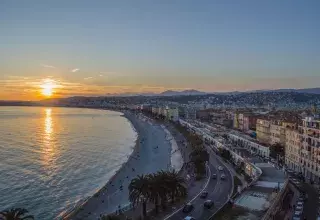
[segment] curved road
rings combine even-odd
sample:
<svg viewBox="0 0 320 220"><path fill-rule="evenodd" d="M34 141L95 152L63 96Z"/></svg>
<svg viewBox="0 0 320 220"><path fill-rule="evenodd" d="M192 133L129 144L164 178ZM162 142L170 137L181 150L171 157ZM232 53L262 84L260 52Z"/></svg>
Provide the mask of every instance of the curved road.
<svg viewBox="0 0 320 220"><path fill-rule="evenodd" d="M182 210L183 207L181 207L171 214L165 217L164 220L182 220L187 216L191 216L198 220L206 220L210 218L219 208L223 206L225 202L229 199L229 195L233 189L233 178L230 173L226 166L218 159L211 149L207 148L210 155L209 164L209 169L210 169L209 173L213 174L217 174L217 179L210 179L208 184L204 190L209 193L207 198L205 199L200 198L200 194L194 198L190 198L191 202L194 206L194 209L189 213L183 213ZM210 210L203 207L204 201L209 199L213 200L215 204ZM221 180L220 176L223 172L226 176L226 180ZM216 167L221 166L223 167L223 171L218 171Z"/></svg>

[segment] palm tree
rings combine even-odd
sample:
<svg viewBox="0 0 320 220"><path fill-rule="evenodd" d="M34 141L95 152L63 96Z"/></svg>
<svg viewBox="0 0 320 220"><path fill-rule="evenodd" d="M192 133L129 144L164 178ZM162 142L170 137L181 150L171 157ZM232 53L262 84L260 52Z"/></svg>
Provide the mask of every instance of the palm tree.
<svg viewBox="0 0 320 220"><path fill-rule="evenodd" d="M195 160L200 159L205 162L209 160L209 155L207 151L204 147L195 147L192 152L191 152L189 156L191 159L191 161Z"/></svg>
<svg viewBox="0 0 320 220"><path fill-rule="evenodd" d="M159 170L155 176L156 177L156 181L158 185L157 189L159 194L159 198L161 203L162 209L165 209L169 191L168 184L168 173L165 171L161 170L160 172Z"/></svg>
<svg viewBox="0 0 320 220"><path fill-rule="evenodd" d="M120 217L116 215L111 215L113 214L105 216L104 216L100 219L103 220L120 220Z"/></svg>
<svg viewBox="0 0 320 220"><path fill-rule="evenodd" d="M155 212L158 213L159 207L159 201L161 194L161 193L163 190L162 184L163 182L161 178L160 177L159 173L155 174L150 174L148 175L149 183L149 200L154 203L155 207Z"/></svg>
<svg viewBox="0 0 320 220"><path fill-rule="evenodd" d="M24 216L29 212L25 209L21 208L13 208L9 210L5 210L1 212L0 213L0 220L32 220L35 218L31 215Z"/></svg>
<svg viewBox="0 0 320 220"><path fill-rule="evenodd" d="M175 171L169 171L171 172L167 172L167 177L166 182L169 193L171 198L171 202L174 203L176 197L183 197L187 195L187 190L185 184L185 180Z"/></svg>
<svg viewBox="0 0 320 220"><path fill-rule="evenodd" d="M150 197L149 190L150 186L150 181L148 177L149 176L142 175L138 175L136 178L132 179L130 184L129 185L128 190L129 188L129 198L130 202L134 205L141 203L142 203L142 207L143 217L147 216L146 215L146 208L147 202Z"/></svg>

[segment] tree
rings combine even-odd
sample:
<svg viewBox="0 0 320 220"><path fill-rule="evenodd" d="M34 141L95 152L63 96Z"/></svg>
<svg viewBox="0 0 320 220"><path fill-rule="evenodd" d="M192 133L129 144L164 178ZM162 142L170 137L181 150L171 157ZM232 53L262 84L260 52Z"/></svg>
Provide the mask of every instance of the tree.
<svg viewBox="0 0 320 220"><path fill-rule="evenodd" d="M147 202L149 198L149 187L150 182L148 176L142 175L138 175L136 178L132 179L130 184L129 185L128 190L129 188L129 198L130 202L134 205L141 203L142 203L142 210L144 218L146 215L146 208Z"/></svg>
<svg viewBox="0 0 320 220"><path fill-rule="evenodd" d="M164 190L165 190L163 184L163 179L161 179L159 174L158 173L156 174L150 174L148 175L149 183L149 190L148 188L149 194L149 200L153 202L155 206L155 212L158 213L159 207L159 202L161 194L161 193L165 193Z"/></svg>
<svg viewBox="0 0 320 220"><path fill-rule="evenodd" d="M232 156L229 150L222 148L224 149L221 149L220 153L223 158L230 161L232 157Z"/></svg>
<svg viewBox="0 0 320 220"><path fill-rule="evenodd" d="M192 162L194 165L195 169L198 176L199 177L200 177L204 174L205 174L206 171L205 164L208 160L209 162L209 154L205 148L203 147L197 147L189 154L190 162Z"/></svg>
<svg viewBox="0 0 320 220"><path fill-rule="evenodd" d="M21 208L13 208L9 210L5 210L1 212L0 213L0 220L32 220L35 218L31 215L24 216L29 212L25 209Z"/></svg>
<svg viewBox="0 0 320 220"><path fill-rule="evenodd" d="M173 171L160 171L156 173L143 176L139 176L131 181L129 188L130 195L129 196L129 200L134 204L142 203L143 207L143 212L144 218L146 215L146 203L150 202L154 203L156 214L159 209L159 201L164 209L167 201L170 197L172 204L177 197L183 197L187 195L187 191L184 180L177 172Z"/></svg>
<svg viewBox="0 0 320 220"><path fill-rule="evenodd" d="M176 197L183 197L187 195L187 190L185 184L185 180L175 171L169 171L171 172L167 172L166 186L168 187L170 194L172 203L174 202Z"/></svg>

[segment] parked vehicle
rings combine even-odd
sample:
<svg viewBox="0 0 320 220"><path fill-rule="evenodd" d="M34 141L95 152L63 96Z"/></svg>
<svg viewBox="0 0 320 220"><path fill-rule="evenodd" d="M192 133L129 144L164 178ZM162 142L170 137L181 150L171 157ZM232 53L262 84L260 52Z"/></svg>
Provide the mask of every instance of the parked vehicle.
<svg viewBox="0 0 320 220"><path fill-rule="evenodd" d="M223 171L223 167L222 166L218 166L218 170L221 171Z"/></svg>
<svg viewBox="0 0 320 220"><path fill-rule="evenodd" d="M217 179L217 174L212 174L212 179Z"/></svg>

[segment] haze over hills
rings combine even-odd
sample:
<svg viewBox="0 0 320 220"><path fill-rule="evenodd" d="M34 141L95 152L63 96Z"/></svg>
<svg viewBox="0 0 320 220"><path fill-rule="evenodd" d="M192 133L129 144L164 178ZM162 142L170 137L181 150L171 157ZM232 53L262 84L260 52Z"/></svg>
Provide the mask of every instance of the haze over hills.
<svg viewBox="0 0 320 220"><path fill-rule="evenodd" d="M119 97L126 96L184 96L197 95L218 94L232 94L247 93L251 93L258 92L256 93L267 92L294 92L303 93L316 94L320 94L320 88L307 88L299 89L283 88L285 89L265 90L255 90L242 92L242 91L222 92L204 92L192 89L188 90L179 91L169 90L159 93L120 93L106 94L106 96L121 96Z"/></svg>
<svg viewBox="0 0 320 220"><path fill-rule="evenodd" d="M191 96L214 95L239 95L244 94L242 95L253 93L251 94L257 93L255 94L264 93L274 93L272 92L281 93L289 93L287 94L294 93L316 95L320 95L320 88L306 88L302 89L287 89L265 90L260 90L241 92L240 91L224 92L208 93L196 90L190 90L178 91L168 90L161 93L116 93L108 94L97 96L75 96L60 98L53 98L45 100L40 101L59 100L68 100L92 98L97 97L95 98L108 97L132 97L136 96L147 97L162 97L185 96ZM33 101L5 100L0 100L0 106L3 105L30 105L30 103L37 105L38 103L37 101Z"/></svg>

